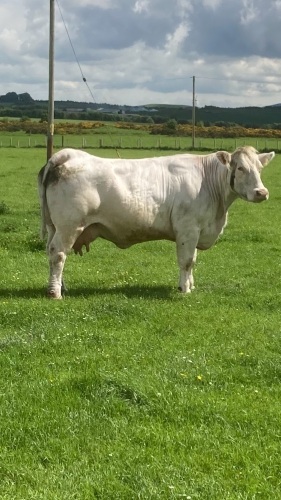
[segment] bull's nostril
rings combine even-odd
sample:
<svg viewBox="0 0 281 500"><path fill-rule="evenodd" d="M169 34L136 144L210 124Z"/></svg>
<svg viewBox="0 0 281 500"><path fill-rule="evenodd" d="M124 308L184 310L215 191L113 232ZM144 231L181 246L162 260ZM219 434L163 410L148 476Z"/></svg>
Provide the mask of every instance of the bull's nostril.
<svg viewBox="0 0 281 500"><path fill-rule="evenodd" d="M264 188L262 189L258 189L256 190L256 194L261 197L265 197L268 196L268 190Z"/></svg>

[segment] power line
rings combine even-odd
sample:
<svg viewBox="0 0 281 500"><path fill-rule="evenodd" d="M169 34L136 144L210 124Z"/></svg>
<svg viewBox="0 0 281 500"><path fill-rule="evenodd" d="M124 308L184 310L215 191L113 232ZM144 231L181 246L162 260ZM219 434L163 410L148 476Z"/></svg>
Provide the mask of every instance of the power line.
<svg viewBox="0 0 281 500"><path fill-rule="evenodd" d="M81 74L83 82L84 82L87 87L92 98L95 103L96 103L96 101L92 92L88 84L85 76L84 75L79 61L73 44L67 27L64 19L60 5L58 0L56 0L56 1L61 17L63 23L73 52L75 58Z"/></svg>
<svg viewBox="0 0 281 500"><path fill-rule="evenodd" d="M83 82L84 82L88 89L92 98L94 103L96 103L96 101L92 92L88 84L85 76L84 75L80 64L73 44L68 30L62 13L58 0L56 0L59 11L65 28L71 47L74 55L81 74ZM116 154L120 159L120 155L117 149L117 147L115 147ZM113 144L113 141L111 133L109 133L112 142Z"/></svg>
<svg viewBox="0 0 281 500"><path fill-rule="evenodd" d="M236 82L251 83L255 83L274 84L281 84L281 81L277 81L259 80L254 80L240 79L230 78L232 77L226 78L211 77L201 76L196 76L196 78L203 79L215 80L222 81L231 81Z"/></svg>
<svg viewBox="0 0 281 500"><path fill-rule="evenodd" d="M196 79L203 79L219 81L237 82L241 82L250 84L252 83L271 84L281 84L281 81L255 80L239 79L230 77L228 78L213 77L203 76L196 76ZM185 80L188 78L192 79L194 77L192 76L184 76L182 77L175 77L162 79L162 81Z"/></svg>

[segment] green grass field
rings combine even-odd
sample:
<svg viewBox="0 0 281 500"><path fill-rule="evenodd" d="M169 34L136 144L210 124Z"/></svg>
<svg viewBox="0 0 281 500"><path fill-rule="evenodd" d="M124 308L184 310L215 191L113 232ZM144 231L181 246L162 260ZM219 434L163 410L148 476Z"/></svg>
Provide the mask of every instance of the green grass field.
<svg viewBox="0 0 281 500"><path fill-rule="evenodd" d="M178 275L174 243L153 242L121 250L101 240L92 245L90 253L82 257L70 255L64 268L69 292L63 301L50 301L45 296L48 273L48 265L43 243L38 238L40 221L37 193L37 173L46 160L45 150L0 148L0 284L0 421L1 425L0 500L107 500L158 499L239 500L280 498L281 441L280 426L281 372L280 262L281 156L277 156L263 172L263 180L270 193L270 199L258 206L238 200L229 210L229 222L224 234L213 248L199 254L195 272L196 290L188 296L181 296L176 290ZM123 156L167 154L167 151L124 151ZM114 150L98 150L95 154L116 155Z"/></svg>

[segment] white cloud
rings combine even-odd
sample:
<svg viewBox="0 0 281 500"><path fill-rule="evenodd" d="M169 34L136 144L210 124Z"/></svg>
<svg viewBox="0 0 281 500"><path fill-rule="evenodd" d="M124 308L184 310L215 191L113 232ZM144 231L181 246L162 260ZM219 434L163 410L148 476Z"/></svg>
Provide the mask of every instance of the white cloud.
<svg viewBox="0 0 281 500"><path fill-rule="evenodd" d="M107 101L122 104L168 103L192 104L192 75L196 75L196 91L200 106L209 105L266 105L281 101L281 46L279 41L281 0L262 0L153 0L59 0L63 13L80 65L97 102ZM48 99L49 3L36 0L2 0L0 7L0 95L13 91L20 93L28 92L36 99ZM82 79L81 74L56 5L55 36L55 98L64 100L91 101L92 97Z"/></svg>
<svg viewBox="0 0 281 500"><path fill-rule="evenodd" d="M133 6L133 11L137 13L148 12L148 10L149 0L137 0L135 3L134 8Z"/></svg>
<svg viewBox="0 0 281 500"><path fill-rule="evenodd" d="M5 50L11 52L20 50L21 42L19 38L18 33L15 29L5 28L4 28L2 32L0 34L0 44L1 50Z"/></svg>
<svg viewBox="0 0 281 500"><path fill-rule="evenodd" d="M243 7L241 11L241 23L245 25L246 25L254 21L258 16L259 12L257 8L256 8L254 4L254 0L243 0Z"/></svg>
<svg viewBox="0 0 281 500"><path fill-rule="evenodd" d="M281 0L275 0L275 4L277 11L280 11L281 13Z"/></svg>
<svg viewBox="0 0 281 500"><path fill-rule="evenodd" d="M191 13L192 9L192 0L177 0L176 4L176 8L178 11L180 16L183 17L187 17L190 11Z"/></svg>
<svg viewBox="0 0 281 500"><path fill-rule="evenodd" d="M86 7L88 6L93 7L97 7L103 9L107 9L113 6L114 4L112 0L79 0L79 7ZM77 0L68 0L69 7L73 6L77 8ZM62 0L59 0L60 4Z"/></svg>
<svg viewBox="0 0 281 500"><path fill-rule="evenodd" d="M186 22L182 22L179 26L177 26L173 34L168 34L166 38L167 40L165 45L165 49L166 49L168 55L175 53L176 53L188 35L189 30L188 29L188 25Z"/></svg>
<svg viewBox="0 0 281 500"><path fill-rule="evenodd" d="M218 8L220 5L222 1L223 0L203 0L203 5L214 10Z"/></svg>

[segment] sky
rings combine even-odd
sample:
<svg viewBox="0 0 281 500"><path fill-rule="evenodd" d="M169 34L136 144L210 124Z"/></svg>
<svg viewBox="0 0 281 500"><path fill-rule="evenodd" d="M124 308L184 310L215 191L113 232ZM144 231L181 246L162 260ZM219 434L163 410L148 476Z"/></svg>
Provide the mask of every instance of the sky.
<svg viewBox="0 0 281 500"><path fill-rule="evenodd" d="M175 104L192 105L193 76L194 76L196 105L200 107L213 105L222 107L265 106L281 102L281 0L55 0L55 38L54 99L137 106L148 104ZM8 92L29 93L33 99L48 100L50 1L26 0L1 0L0 9L0 96Z"/></svg>

